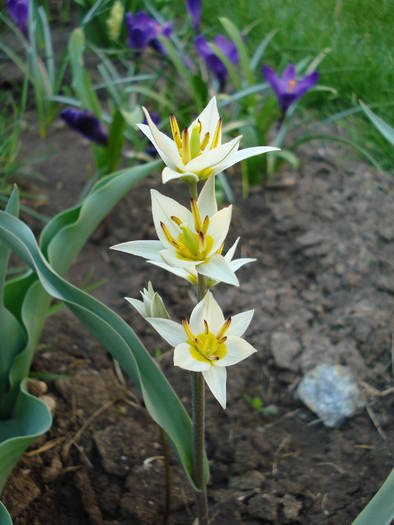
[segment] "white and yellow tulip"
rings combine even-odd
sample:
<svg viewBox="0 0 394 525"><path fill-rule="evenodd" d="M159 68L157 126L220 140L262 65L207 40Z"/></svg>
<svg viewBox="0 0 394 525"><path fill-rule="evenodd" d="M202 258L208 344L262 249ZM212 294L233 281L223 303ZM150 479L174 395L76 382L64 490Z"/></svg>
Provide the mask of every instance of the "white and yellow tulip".
<svg viewBox="0 0 394 525"><path fill-rule="evenodd" d="M222 255L224 241L227 235L231 219L232 209L231 205L218 211L215 194L214 178L212 175L203 187L197 201L191 198L191 212L173 199L163 195L155 190L151 190L153 221L159 240L133 241L122 243L111 247L112 249L143 257L153 264L163 264L175 269L174 274L179 269L190 274L198 273L215 282L222 282L238 286L239 282L230 261Z"/></svg>
<svg viewBox="0 0 394 525"><path fill-rule="evenodd" d="M256 352L255 348L242 338L251 321L254 311L250 310L225 319L221 309L209 290L203 299L196 305L191 314L189 321L185 319L181 324L168 319L156 318L145 318L151 325L174 349L174 365L195 372L201 372L209 388L222 407L226 409L226 367L236 364L245 359Z"/></svg>
<svg viewBox="0 0 394 525"><path fill-rule="evenodd" d="M139 128L153 144L166 166L161 174L163 183L173 180L180 179L187 181L204 181L211 175L215 175L222 172L237 163L250 157L277 150L279 148L266 146L247 148L239 151L241 135L222 145L222 122L217 107L216 99L214 96L206 107L193 123L181 132L177 121L174 115L170 115L170 121L173 140L159 130L152 120L147 110L143 108L144 113L148 124L138 124Z"/></svg>

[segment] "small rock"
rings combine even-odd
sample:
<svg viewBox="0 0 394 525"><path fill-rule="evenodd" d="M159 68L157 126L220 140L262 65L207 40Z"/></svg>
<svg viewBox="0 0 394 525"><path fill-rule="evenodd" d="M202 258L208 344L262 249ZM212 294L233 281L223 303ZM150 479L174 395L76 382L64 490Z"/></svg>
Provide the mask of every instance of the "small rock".
<svg viewBox="0 0 394 525"><path fill-rule="evenodd" d="M377 280L376 285L377 289L393 295L394 295L394 279L392 275L391 277L380 275Z"/></svg>
<svg viewBox="0 0 394 525"><path fill-rule="evenodd" d="M246 474L238 476L232 477L229 482L229 487L233 489L240 490L251 490L255 489L260 488L265 480L265 476L260 472L256 470L252 470Z"/></svg>
<svg viewBox="0 0 394 525"><path fill-rule="evenodd" d="M281 368L297 371L299 367L299 361L297 357L300 351L300 345L293 335L282 332L274 332L271 337L271 349L276 365Z"/></svg>
<svg viewBox="0 0 394 525"><path fill-rule="evenodd" d="M350 369L344 366L336 365L321 364L309 372L304 376L297 389L297 395L308 407L311 410L317 414L326 427L333 427L337 426L343 422L345 418L353 415L364 405L358 385Z"/></svg>
<svg viewBox="0 0 394 525"><path fill-rule="evenodd" d="M325 239L321 235L321 234L310 231L300 236L296 239L297 243L303 248L305 248L322 243Z"/></svg>
<svg viewBox="0 0 394 525"><path fill-rule="evenodd" d="M31 377L28 381L28 392L34 396L39 397L47 392L48 388L46 383L42 381L32 378Z"/></svg>
<svg viewBox="0 0 394 525"><path fill-rule="evenodd" d="M265 522L274 523L278 523L278 499L275 495L271 494L258 494L250 499L247 507L248 513L255 517L265 520Z"/></svg>
<svg viewBox="0 0 394 525"><path fill-rule="evenodd" d="M51 462L50 466L44 469L42 473L42 478L45 483L53 482L54 481L58 478L63 469L63 466L61 461L58 455L55 455Z"/></svg>
<svg viewBox="0 0 394 525"><path fill-rule="evenodd" d="M303 506L302 502L295 497L287 493L281 500L282 505L284 514L286 519L292 522L297 521Z"/></svg>

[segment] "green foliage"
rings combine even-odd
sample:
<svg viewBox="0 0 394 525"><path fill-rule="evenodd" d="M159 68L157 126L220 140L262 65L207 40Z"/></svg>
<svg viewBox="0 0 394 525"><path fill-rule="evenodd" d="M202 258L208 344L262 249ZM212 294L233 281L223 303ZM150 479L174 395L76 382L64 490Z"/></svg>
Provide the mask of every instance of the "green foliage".
<svg viewBox="0 0 394 525"><path fill-rule="evenodd" d="M14 337L1 339L0 384L1 401L0 412L0 474L0 491L19 456L35 437L48 429L51 421L46 407L23 391L24 380L28 375L30 367L50 305L52 288L44 288L34 272L30 271L21 276L7 282L3 286L9 253L9 249L3 244L0 251L1 256L0 267L0 327L8 333L15 333ZM43 230L40 241L40 257L46 260L58 274L64 274L70 266L73 260L97 226L120 199L160 163L154 162L120 171L101 179L80 204L55 216ZM18 193L15 189L7 205L6 212L1 212L3 218L11 218L18 213ZM28 402L30 417L26 429L24 417ZM0 243L4 242L4 236L0 235ZM25 262L31 266L31 258Z"/></svg>
<svg viewBox="0 0 394 525"><path fill-rule="evenodd" d="M352 525L370 525L374 524L385 525L390 525L390 524L394 518L394 469L393 469L383 484L375 495L359 515L352 523Z"/></svg>
<svg viewBox="0 0 394 525"><path fill-rule="evenodd" d="M4 212L0 212L0 236L12 249L34 272L46 292L56 299L62 301L117 360L126 372L141 390L147 410L155 422L165 431L174 447L184 469L194 487L193 474L192 424L182 404L155 361L141 344L134 332L119 316L97 300L64 280L52 269L42 254L30 229L21 221ZM208 466L206 462L206 475L208 478Z"/></svg>

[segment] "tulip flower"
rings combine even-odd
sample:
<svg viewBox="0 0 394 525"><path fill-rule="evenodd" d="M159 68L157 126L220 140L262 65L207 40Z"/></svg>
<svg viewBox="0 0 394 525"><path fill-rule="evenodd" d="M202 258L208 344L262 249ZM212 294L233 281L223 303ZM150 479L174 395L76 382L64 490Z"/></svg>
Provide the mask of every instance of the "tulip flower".
<svg viewBox="0 0 394 525"><path fill-rule="evenodd" d="M216 77L220 85L220 90L224 90L226 80L228 75L226 66L223 62L215 53L211 48L205 38L201 34L195 38L195 45L198 53L204 60L209 68ZM217 35L213 42L223 53L233 65L237 65L239 61L238 51L234 43L229 40L223 35Z"/></svg>
<svg viewBox="0 0 394 525"><path fill-rule="evenodd" d="M199 29L201 20L201 0L186 0L186 5L191 18L192 22L193 29L197 31Z"/></svg>
<svg viewBox="0 0 394 525"><path fill-rule="evenodd" d="M10 17L26 37L28 36L28 24L30 4L30 0L7 0L7 6Z"/></svg>
<svg viewBox="0 0 394 525"><path fill-rule="evenodd" d="M284 114L294 102L299 99L310 89L316 84L319 78L319 73L316 71L297 80L297 77L295 67L293 64L289 64L285 69L281 78L272 69L265 65L263 65L262 70L265 78L274 91L281 109Z"/></svg>
<svg viewBox="0 0 394 525"><path fill-rule="evenodd" d="M215 175L227 169L233 165L250 157L279 149L274 147L256 147L248 148L239 151L239 146L242 136L237 137L222 145L222 122L218 112L216 100L214 96L206 107L193 123L181 133L178 123L174 115L170 115L170 121L173 140L159 130L152 120L147 110L143 108L148 125L138 124L139 129L145 134L155 147L158 153L166 165L162 173L163 183L177 179L182 179L186 181L204 181L211 175Z"/></svg>
<svg viewBox="0 0 394 525"><path fill-rule="evenodd" d="M108 135L102 128L100 122L91 111L74 108L69 107L61 112L61 118L74 130L82 135L86 138L95 143L102 146L106 146L108 142Z"/></svg>
<svg viewBox="0 0 394 525"><path fill-rule="evenodd" d="M171 266L162 261L155 261L151 260L150 263L182 278L188 281L193 285L197 285L198 274L195 268L189 268L185 269L177 267ZM227 262L234 273L245 265L255 261L258 259L252 258L243 258L233 259L237 247L240 239L239 236L232 246L224 256L225 261ZM207 287L211 288L217 285L221 281L215 281L209 278L207 282Z"/></svg>
<svg viewBox="0 0 394 525"><path fill-rule="evenodd" d="M152 318L146 319L160 335L165 340L174 348L174 365L195 372L201 372L209 388L222 407L226 409L226 367L236 364L245 359L256 352L255 348L242 338L251 321L254 311L250 310L225 319L221 309L209 290L204 297L194 308L189 321L186 319L180 324L168 319Z"/></svg>
<svg viewBox="0 0 394 525"><path fill-rule="evenodd" d="M166 309L163 301L161 297L158 293L154 291L151 281L149 281L147 290L144 288L140 293L143 301L127 297L125 298L138 312L142 317L147 318L162 318L169 319L170 317Z"/></svg>
<svg viewBox="0 0 394 525"><path fill-rule="evenodd" d="M152 204L152 212L155 229L159 240L133 241L122 243L110 248L145 258L151 263L165 263L169 266L191 272L196 272L212 280L239 286L238 280L230 264L222 254L223 244L228 232L231 219L232 209L231 205L218 211L215 196L214 177L211 177L205 184L200 193L198 200L191 198L191 211L172 199L159 193L155 190L151 190Z"/></svg>
<svg viewBox="0 0 394 525"><path fill-rule="evenodd" d="M128 34L128 43L131 48L139 51L145 49L149 46L164 54L164 49L157 37L161 34L167 38L170 37L172 30L172 23L170 22L162 26L153 18L148 15L142 10L134 15L130 12L126 14L126 23Z"/></svg>

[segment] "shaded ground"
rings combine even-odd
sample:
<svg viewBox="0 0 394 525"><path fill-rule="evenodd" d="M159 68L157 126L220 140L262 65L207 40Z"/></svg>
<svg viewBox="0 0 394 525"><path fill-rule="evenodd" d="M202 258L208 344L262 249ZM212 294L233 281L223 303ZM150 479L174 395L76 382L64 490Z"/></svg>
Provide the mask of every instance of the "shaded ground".
<svg viewBox="0 0 394 525"><path fill-rule="evenodd" d="M394 303L394 192L394 179L374 173L370 167L347 159L343 150L314 145L302 149L303 166L294 186L279 189L254 189L246 202L237 197L231 230L232 240L240 234L242 256L258 257L258 262L239 272L241 288L219 286L215 293L225 312L234 313L254 307L257 312L246 337L260 352L228 372L228 408L226 412L207 394L207 446L211 467L209 495L212 524L349 524L387 476L393 463L393 394L386 391L393 386L392 338ZM68 375L47 385L56 405L54 426L22 459L5 489L4 499L17 525L160 524L164 510L164 473L159 431L142 410L139 393L133 386L127 389L109 356L65 309L48 320L33 370ZM93 293L129 320L150 351L161 350L160 364L188 408L190 379L185 371L172 367L170 350L126 304L124 295L136 296L149 279L162 294L175 320L192 310L193 298L188 285L132 256L108 251L110 245L127 240L155 238L150 211L147 207L150 186L168 194L182 195L180 186L161 186L155 173L118 206L82 252L69 277L79 285L90 272L95 279L108 278L107 283ZM369 408L336 429L328 430L294 396L301 374L321 362L336 362L350 366L360 380ZM73 204L84 183L90 152L71 131L59 128L49 139L58 155L41 167L47 181L40 186L49 199L38 210L49 215ZM177 461L173 458L173 524L193 523L194 499ZM265 406L274 405L278 413L268 416L255 411L244 398L244 394L260 397ZM39 141L27 132L25 153L37 151ZM238 175L233 173L235 192L239 195Z"/></svg>

